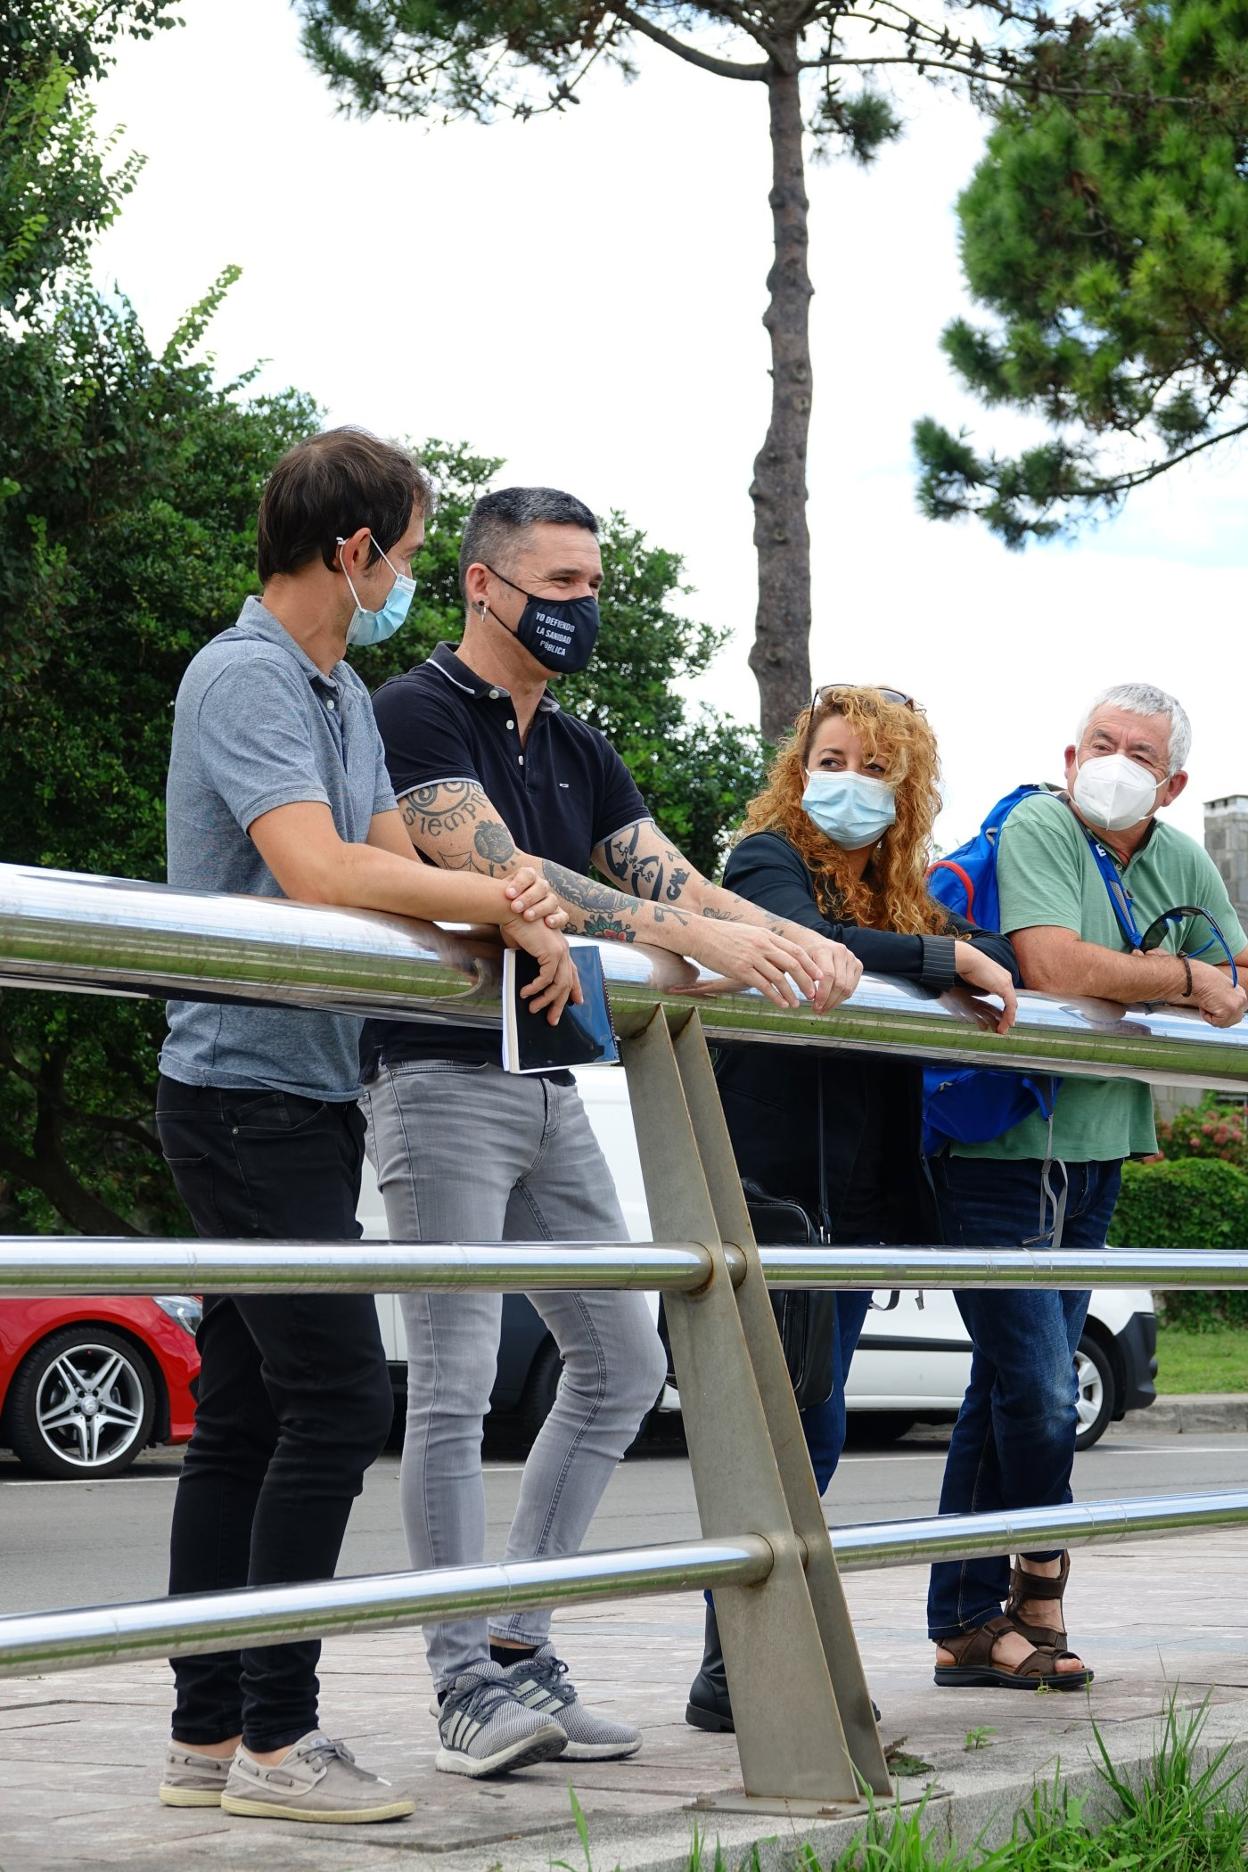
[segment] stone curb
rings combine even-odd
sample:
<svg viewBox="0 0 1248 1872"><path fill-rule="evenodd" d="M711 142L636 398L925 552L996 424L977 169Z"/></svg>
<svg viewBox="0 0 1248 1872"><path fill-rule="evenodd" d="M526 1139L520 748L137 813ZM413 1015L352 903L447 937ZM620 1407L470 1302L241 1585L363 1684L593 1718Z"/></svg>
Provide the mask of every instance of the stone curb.
<svg viewBox="0 0 1248 1872"><path fill-rule="evenodd" d="M1159 1396L1154 1404L1141 1413L1134 1413L1126 1420L1131 1427L1150 1432L1180 1434L1196 1432L1248 1432L1248 1393L1223 1393L1219 1394L1180 1394Z"/></svg>

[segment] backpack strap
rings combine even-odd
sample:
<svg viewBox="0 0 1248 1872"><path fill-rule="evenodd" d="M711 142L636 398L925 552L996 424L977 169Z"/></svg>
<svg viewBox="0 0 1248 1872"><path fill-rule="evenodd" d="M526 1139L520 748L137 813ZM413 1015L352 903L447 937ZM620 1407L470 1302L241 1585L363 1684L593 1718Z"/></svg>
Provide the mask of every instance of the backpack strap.
<svg viewBox="0 0 1248 1872"><path fill-rule="evenodd" d="M955 876L961 884L966 894L965 918L969 921L973 921L975 891L973 881L965 868L954 860L948 859L937 859L930 864L926 874L929 878L936 870L947 870Z"/></svg>

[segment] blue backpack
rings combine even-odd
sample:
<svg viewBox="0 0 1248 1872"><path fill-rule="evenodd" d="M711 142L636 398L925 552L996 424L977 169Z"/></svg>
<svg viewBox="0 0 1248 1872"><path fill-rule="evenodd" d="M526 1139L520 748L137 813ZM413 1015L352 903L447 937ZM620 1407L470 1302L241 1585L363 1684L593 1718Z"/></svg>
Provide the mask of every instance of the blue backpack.
<svg viewBox="0 0 1248 1872"><path fill-rule="evenodd" d="M931 1157L952 1143L979 1143L996 1138L1038 1111L1046 1121L1052 1116L1060 1080L1052 1075L1035 1075L973 1067L960 1068L951 1063L924 1068L924 1153ZM929 868L928 885L932 898L986 930L999 930L1000 914L996 867L999 833L1009 814L1021 800L1044 789L1029 783L1017 788L994 805L975 837Z"/></svg>

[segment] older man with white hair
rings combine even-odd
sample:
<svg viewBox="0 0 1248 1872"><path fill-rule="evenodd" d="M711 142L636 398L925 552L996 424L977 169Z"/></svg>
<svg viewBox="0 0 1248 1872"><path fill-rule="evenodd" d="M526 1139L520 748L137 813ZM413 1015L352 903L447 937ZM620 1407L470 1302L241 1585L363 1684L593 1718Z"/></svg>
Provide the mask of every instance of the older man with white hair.
<svg viewBox="0 0 1248 1872"><path fill-rule="evenodd" d="M1213 1027L1237 1024L1248 1005L1236 968L1248 969L1248 944L1219 872L1201 845L1156 816L1184 791L1192 730L1177 700L1152 686L1127 683L1098 695L1065 755L1066 790L1040 789L1017 804L1001 828L996 861L1002 928L1013 940L1025 987L1043 992L1194 1009ZM1142 1081L1072 1077L1060 1083L1050 1118L1039 1110L989 1142L955 1145L931 1162L945 1240L950 1245L1101 1248L1114 1210L1124 1160L1156 1151L1151 1090ZM1073 1357L1082 1333L1089 1294L1024 1288L1016 1291L959 1291L956 1298L973 1343L971 1378L949 1448L940 1501L942 1515L1067 1503L1077 1423ZM929 1590L928 1633L938 1646L935 1680L939 1686L1078 1689L1094 1674L1067 1648L1062 1599L1069 1568L1066 1553L1020 1554L1012 1573L1006 1556L935 1565Z"/></svg>

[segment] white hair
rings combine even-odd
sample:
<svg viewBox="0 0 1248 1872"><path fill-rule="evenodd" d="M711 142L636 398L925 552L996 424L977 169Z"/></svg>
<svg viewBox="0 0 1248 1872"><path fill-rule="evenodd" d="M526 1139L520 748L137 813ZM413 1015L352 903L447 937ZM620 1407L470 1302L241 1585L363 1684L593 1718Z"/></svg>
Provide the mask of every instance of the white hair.
<svg viewBox="0 0 1248 1872"><path fill-rule="evenodd" d="M1098 694L1087 708L1079 727L1078 744L1082 744L1084 735L1093 716L1100 707L1109 706L1142 716L1166 715L1170 722L1169 755L1169 771L1171 775L1184 769L1190 750L1192 734L1189 718L1178 700L1163 690L1148 684L1131 683L1111 686Z"/></svg>

